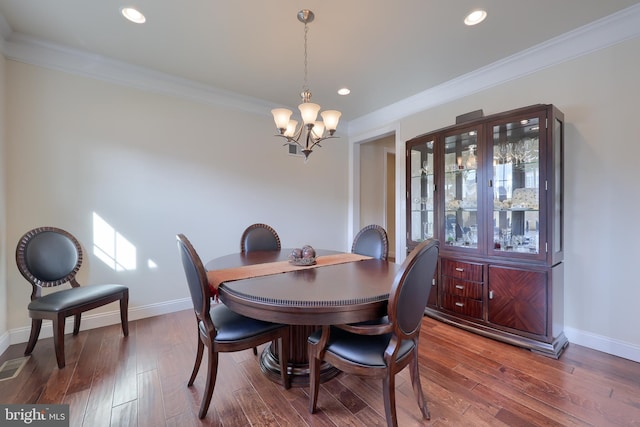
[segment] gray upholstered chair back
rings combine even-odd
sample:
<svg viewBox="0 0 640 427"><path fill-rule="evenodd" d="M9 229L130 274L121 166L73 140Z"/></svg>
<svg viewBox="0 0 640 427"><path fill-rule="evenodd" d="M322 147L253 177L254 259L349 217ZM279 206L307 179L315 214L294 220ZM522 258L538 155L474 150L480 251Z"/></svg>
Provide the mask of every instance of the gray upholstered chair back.
<svg viewBox="0 0 640 427"><path fill-rule="evenodd" d="M280 238L274 229L268 225L259 223L248 226L243 233L241 239L241 252L263 251L272 250L281 250L281 245Z"/></svg>
<svg viewBox="0 0 640 427"><path fill-rule="evenodd" d="M372 224L361 229L355 237L352 246L352 253L355 253L372 257L377 259L386 260L388 257L388 239L386 231L384 228L378 225Z"/></svg>
<svg viewBox="0 0 640 427"><path fill-rule="evenodd" d="M16 253L16 262L21 273L33 286L46 287L56 286L75 280L75 276L79 270L83 260L82 249L76 238L64 230L53 227L41 227L32 230L24 235L19 242Z"/></svg>
<svg viewBox="0 0 640 427"><path fill-rule="evenodd" d="M439 244L437 240L429 239L419 244L404 262L401 276L397 277L390 294L389 307L389 319L396 324L396 332L401 339L409 337L419 330L430 293L433 288L432 283L437 265L439 249Z"/></svg>
<svg viewBox="0 0 640 427"><path fill-rule="evenodd" d="M196 315L199 320L203 320L209 317L210 303L211 294L208 285L208 281L204 267L201 260L189 240L182 234L177 235L177 243L189 290Z"/></svg>

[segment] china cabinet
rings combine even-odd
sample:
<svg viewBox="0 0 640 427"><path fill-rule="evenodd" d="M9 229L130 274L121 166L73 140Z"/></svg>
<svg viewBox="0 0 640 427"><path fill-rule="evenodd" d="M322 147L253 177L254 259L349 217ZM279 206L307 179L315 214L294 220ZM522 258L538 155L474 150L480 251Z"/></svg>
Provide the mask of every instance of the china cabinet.
<svg viewBox="0 0 640 427"><path fill-rule="evenodd" d="M481 334L557 358L568 343L563 331L563 114L554 105L534 105L506 112L477 118L413 138L406 143L406 172L407 250L411 251L421 240L433 237L441 241L439 265L426 313L432 317Z"/></svg>

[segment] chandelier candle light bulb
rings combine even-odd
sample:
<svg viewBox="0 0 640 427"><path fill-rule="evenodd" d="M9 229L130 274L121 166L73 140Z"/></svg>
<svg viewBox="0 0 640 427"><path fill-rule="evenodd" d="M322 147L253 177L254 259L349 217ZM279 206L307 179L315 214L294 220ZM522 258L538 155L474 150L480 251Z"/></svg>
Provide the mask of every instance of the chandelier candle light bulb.
<svg viewBox="0 0 640 427"><path fill-rule="evenodd" d="M314 15L312 11L308 10L302 10L297 13L298 20L305 24L304 53L304 66L305 70L303 90L301 94L302 102L298 107L301 115L302 123L298 128L298 120L291 120L292 111L285 108L278 108L271 110L278 133L276 136L285 138L287 142L297 144L302 150L306 162L314 147L320 142L326 139L335 138L334 134L337 128L341 113L335 110L327 110L320 113L323 121L316 121L321 108L320 105L310 102L311 93L308 89L307 84L307 24L313 21ZM326 130L329 136L324 136Z"/></svg>

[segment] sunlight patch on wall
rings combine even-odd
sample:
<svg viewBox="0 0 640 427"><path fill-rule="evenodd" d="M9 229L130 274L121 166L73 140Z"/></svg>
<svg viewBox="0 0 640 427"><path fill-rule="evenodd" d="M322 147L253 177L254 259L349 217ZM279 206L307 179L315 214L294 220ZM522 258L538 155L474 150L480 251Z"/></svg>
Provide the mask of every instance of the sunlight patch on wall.
<svg viewBox="0 0 640 427"><path fill-rule="evenodd" d="M152 260L150 258L147 262L147 265L149 269L156 269L158 267L156 263Z"/></svg>
<svg viewBox="0 0 640 427"><path fill-rule="evenodd" d="M93 214L93 251L94 255L115 271L136 270L136 247L119 233L108 223L95 212Z"/></svg>

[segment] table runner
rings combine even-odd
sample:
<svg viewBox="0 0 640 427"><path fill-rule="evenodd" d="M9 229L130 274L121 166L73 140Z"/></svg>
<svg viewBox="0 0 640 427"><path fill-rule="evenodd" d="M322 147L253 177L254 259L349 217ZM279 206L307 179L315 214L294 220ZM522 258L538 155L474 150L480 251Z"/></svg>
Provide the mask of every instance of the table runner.
<svg viewBox="0 0 640 427"><path fill-rule="evenodd" d="M324 266L371 259L371 257L352 253L341 253L321 256L316 257L316 264L307 266L299 266L292 264L288 261L280 261L267 263L248 265L238 267L216 270L207 271L207 276L213 299L217 299L218 292L217 288L221 283L225 282L262 276L273 275L287 272L320 267Z"/></svg>

